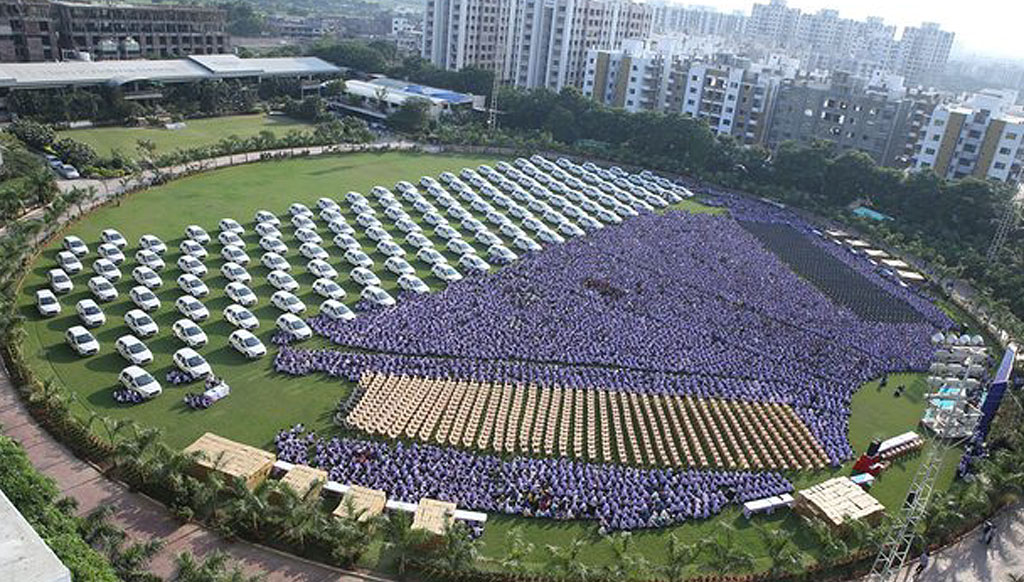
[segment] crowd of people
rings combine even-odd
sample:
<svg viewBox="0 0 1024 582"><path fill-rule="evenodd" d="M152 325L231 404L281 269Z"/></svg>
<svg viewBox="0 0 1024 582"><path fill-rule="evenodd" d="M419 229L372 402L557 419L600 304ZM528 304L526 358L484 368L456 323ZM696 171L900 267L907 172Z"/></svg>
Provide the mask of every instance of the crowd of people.
<svg viewBox="0 0 1024 582"><path fill-rule="evenodd" d="M414 503L425 497L453 502L462 509L564 520L596 520L605 531L628 530L667 526L695 519L705 519L718 513L727 505L791 492L793 487L782 475L772 472L736 472L637 468L610 464L594 464L564 459L504 458L429 445L379 442L366 440L316 437L300 425L279 433L275 441L279 460L319 467L327 471L331 480L344 484L355 484L385 491L390 499Z"/></svg>

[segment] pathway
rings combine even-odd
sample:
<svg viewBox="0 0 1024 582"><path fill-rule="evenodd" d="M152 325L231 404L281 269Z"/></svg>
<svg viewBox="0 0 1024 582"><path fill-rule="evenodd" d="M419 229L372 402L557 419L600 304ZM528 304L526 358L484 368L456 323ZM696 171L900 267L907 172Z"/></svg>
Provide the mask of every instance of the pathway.
<svg viewBox="0 0 1024 582"><path fill-rule="evenodd" d="M230 542L201 526L190 523L183 525L161 504L143 495L130 491L122 484L109 480L93 466L79 459L37 425L21 401L6 372L0 371L0 422L2 433L20 442L35 467L55 480L62 494L78 501L78 514L83 515L104 504L115 507L111 521L125 530L130 540L140 542L156 539L164 540L165 545L151 563L151 571L168 580L175 572L174 557L184 551L190 551L199 558L216 550L224 551L248 572L266 572L266 582L386 582L383 578L364 573L343 571L286 554L266 547L239 541Z"/></svg>

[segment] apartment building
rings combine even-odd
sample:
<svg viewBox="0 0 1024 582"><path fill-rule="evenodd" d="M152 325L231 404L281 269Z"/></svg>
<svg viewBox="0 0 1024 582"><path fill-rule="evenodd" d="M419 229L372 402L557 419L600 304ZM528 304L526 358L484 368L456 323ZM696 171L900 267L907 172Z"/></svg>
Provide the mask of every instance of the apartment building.
<svg viewBox="0 0 1024 582"><path fill-rule="evenodd" d="M621 50L593 49L588 52L584 73L583 94L607 106L621 108L631 112L646 111L680 111L689 60L675 51L655 48L645 41L627 40Z"/></svg>
<svg viewBox="0 0 1024 582"><path fill-rule="evenodd" d="M617 48L625 39L643 37L650 35L653 11L649 6L622 0L427 0L424 24L423 56L440 67L458 69L471 65L501 71L504 80L522 87L546 87L554 90L581 85L587 50L599 48Z"/></svg>
<svg viewBox="0 0 1024 582"><path fill-rule="evenodd" d="M762 142L769 122L779 80L776 76L743 63L727 64L697 62L692 64L688 70L685 91L682 101L682 113L707 121L712 131L720 135L732 135L748 145Z"/></svg>
<svg viewBox="0 0 1024 582"><path fill-rule="evenodd" d="M1024 112L1016 105L1017 91L988 89L973 95L961 103L940 105L934 110L920 140L914 168L918 170L932 170L940 176L952 179L970 176L1001 181L1016 182L1019 178L1023 158L1022 143L1024 136Z"/></svg>
<svg viewBox="0 0 1024 582"><path fill-rule="evenodd" d="M753 39L757 40L771 47L785 47L796 32L800 20L801 12L798 8L789 8L785 0L770 0L769 4L754 4L751 11L751 15L747 23L746 34Z"/></svg>
<svg viewBox="0 0 1024 582"><path fill-rule="evenodd" d="M931 102L933 107L937 97L932 94L908 93L900 76L878 73L868 79L844 73L836 73L824 78L809 76L783 81L776 96L775 107L766 143L772 149L788 140L804 144L822 141L832 144L836 153L847 151L860 151L869 155L880 165L905 166L917 136L916 131Z"/></svg>
<svg viewBox="0 0 1024 582"><path fill-rule="evenodd" d="M0 0L0 62L35 62L61 59L65 54L87 53L94 59L160 58L196 54L215 54L231 52L230 37L226 30L226 16L224 11L216 8L196 6L107 4L94 4L40 0Z"/></svg>
<svg viewBox="0 0 1024 582"><path fill-rule="evenodd" d="M895 49L890 70L905 77L911 84L927 83L937 74L942 73L948 60L954 39L954 33L941 30L937 23L925 23L918 27L908 27L903 30L902 36Z"/></svg>
<svg viewBox="0 0 1024 582"><path fill-rule="evenodd" d="M26 62L51 60L59 56L57 31L52 18L52 5L46 0L25 0L21 1L3 0L0 4L0 62Z"/></svg>
<svg viewBox="0 0 1024 582"><path fill-rule="evenodd" d="M685 6L677 4L655 3L653 7L653 30L655 34L682 34L692 36L714 36L739 40L743 37L748 19L747 15L741 12L723 13L708 7L700 6Z"/></svg>

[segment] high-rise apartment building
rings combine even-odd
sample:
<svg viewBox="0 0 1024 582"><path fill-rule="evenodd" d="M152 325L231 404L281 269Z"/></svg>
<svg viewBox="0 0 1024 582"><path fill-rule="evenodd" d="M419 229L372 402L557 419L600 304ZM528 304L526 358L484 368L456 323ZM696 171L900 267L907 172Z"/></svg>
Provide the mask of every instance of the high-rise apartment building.
<svg viewBox="0 0 1024 582"><path fill-rule="evenodd" d="M684 6L676 4L656 3L653 6L653 29L656 34L683 34L691 36L714 36L733 39L742 39L749 18L742 12L723 13L708 7L698 6Z"/></svg>
<svg viewBox="0 0 1024 582"><path fill-rule="evenodd" d="M933 97L907 92L899 76L879 74L867 79L843 73L836 73L826 78L804 77L784 81L778 90L766 144L773 149L785 141L794 141L805 145L818 141L831 143L836 153L847 151L860 151L869 155L880 165L895 166L906 165L908 149L914 142L917 134L913 121L916 114L919 125L922 111L926 110L930 101L934 105Z"/></svg>
<svg viewBox="0 0 1024 582"><path fill-rule="evenodd" d="M918 27L908 27L903 30L902 36L896 47L890 69L898 74L903 75L911 84L927 83L936 75L942 73L949 56L954 39L954 33L941 30L937 23L925 23Z"/></svg>
<svg viewBox="0 0 1024 582"><path fill-rule="evenodd" d="M650 6L623 0L427 0L424 28L423 55L437 65L449 69L458 69L471 65L496 70L500 67L504 80L523 87L545 87L555 90L568 86L581 86L587 50L598 48L618 48L624 39L644 37L650 35L653 11Z"/></svg>
<svg viewBox="0 0 1024 582"><path fill-rule="evenodd" d="M8 62L57 60L66 52L87 53L96 59L156 58L202 54L230 53L230 37L226 30L226 13L219 8L198 6L112 4L95 4L41 0L0 0L0 60Z"/></svg>
<svg viewBox="0 0 1024 582"><path fill-rule="evenodd" d="M755 3L752 8L751 15L747 23L746 34L753 39L760 41L772 47L785 47L796 32L801 14L799 9L788 7L786 0L770 0L770 4L761 4Z"/></svg>
<svg viewBox="0 0 1024 582"><path fill-rule="evenodd" d="M1016 105L1017 91L988 89L975 94L961 104L939 105L932 114L920 140L914 166L918 170L932 170L941 177L953 179L971 176L979 178L1014 182L1019 179L1024 153L1024 113Z"/></svg>

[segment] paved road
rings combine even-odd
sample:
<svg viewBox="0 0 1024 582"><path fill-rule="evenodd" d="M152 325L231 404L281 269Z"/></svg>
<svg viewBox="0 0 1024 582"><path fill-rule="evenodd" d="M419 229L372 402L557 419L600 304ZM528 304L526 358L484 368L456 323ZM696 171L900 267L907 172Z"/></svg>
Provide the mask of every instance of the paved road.
<svg viewBox="0 0 1024 582"><path fill-rule="evenodd" d="M55 480L62 494L78 501L78 514L83 515L102 505L109 505L116 508L111 520L125 530L132 541L163 540L166 545L151 563L153 573L168 579L175 573L174 557L185 550L201 557L215 550L225 551L248 572L266 572L268 582L384 582L384 578L362 573L346 572L308 561L264 547L242 542L229 542L203 527L192 524L180 524L164 506L149 498L130 491L119 483L109 480L91 465L80 460L37 425L20 400L6 373L0 371L0 423L3 433L20 442L35 467Z"/></svg>

